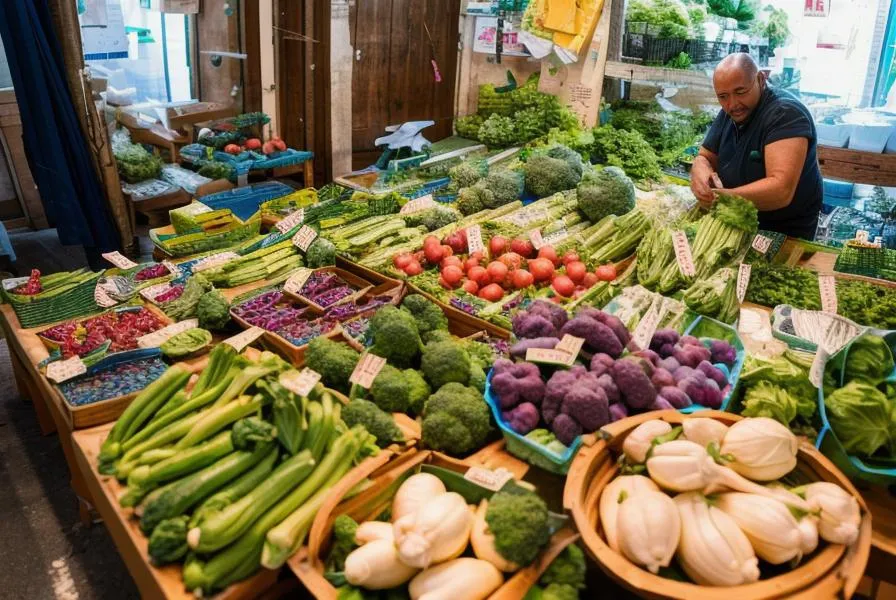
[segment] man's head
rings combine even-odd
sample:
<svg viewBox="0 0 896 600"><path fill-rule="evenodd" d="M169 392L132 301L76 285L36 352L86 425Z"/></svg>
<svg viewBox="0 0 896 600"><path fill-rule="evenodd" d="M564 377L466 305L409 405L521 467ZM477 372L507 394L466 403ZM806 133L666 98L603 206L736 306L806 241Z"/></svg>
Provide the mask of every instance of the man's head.
<svg viewBox="0 0 896 600"><path fill-rule="evenodd" d="M736 53L728 56L719 63L714 71L713 80L714 89L722 109L738 124L744 123L750 116L758 104L765 87L765 79L752 57L745 53Z"/></svg>

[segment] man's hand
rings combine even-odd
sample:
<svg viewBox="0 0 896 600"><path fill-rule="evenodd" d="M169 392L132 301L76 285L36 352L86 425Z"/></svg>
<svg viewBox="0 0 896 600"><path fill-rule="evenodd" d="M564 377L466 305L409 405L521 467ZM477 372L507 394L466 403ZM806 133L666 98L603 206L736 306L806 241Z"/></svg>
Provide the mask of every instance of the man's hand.
<svg viewBox="0 0 896 600"><path fill-rule="evenodd" d="M712 166L706 158L702 156L697 156L693 163L691 171L690 186L692 191L697 199L704 208L710 208L716 199L711 188L711 178L714 171Z"/></svg>

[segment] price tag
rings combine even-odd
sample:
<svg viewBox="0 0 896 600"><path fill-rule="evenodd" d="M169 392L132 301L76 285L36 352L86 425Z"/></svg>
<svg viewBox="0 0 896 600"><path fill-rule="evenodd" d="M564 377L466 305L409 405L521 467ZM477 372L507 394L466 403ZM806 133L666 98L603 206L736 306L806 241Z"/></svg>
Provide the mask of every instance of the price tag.
<svg viewBox="0 0 896 600"><path fill-rule="evenodd" d="M284 234L303 222L304 220L304 208L300 208L289 215L280 220L275 226L277 230Z"/></svg>
<svg viewBox="0 0 896 600"><path fill-rule="evenodd" d="M111 291L117 291L114 282L103 280L101 279L96 285L94 293L94 300L99 306L107 308L117 305L119 302L111 297L109 293Z"/></svg>
<svg viewBox="0 0 896 600"><path fill-rule="evenodd" d="M179 266L170 261L163 261L161 264L166 267L173 276L178 277L182 274Z"/></svg>
<svg viewBox="0 0 896 600"><path fill-rule="evenodd" d="M137 345L141 348L153 348L158 347L175 335L184 331L199 327L198 319L193 318L174 323L154 332L144 335L137 339Z"/></svg>
<svg viewBox="0 0 896 600"><path fill-rule="evenodd" d="M464 475L465 479L474 483L486 489L496 492L503 488L506 483L513 479L513 474L508 470L502 467L496 470L493 470L482 467L475 466L468 469Z"/></svg>
<svg viewBox="0 0 896 600"><path fill-rule="evenodd" d="M87 368L79 356L74 356L68 359L52 362L47 365L45 374L47 378L57 383L61 383L78 376L86 373Z"/></svg>
<svg viewBox="0 0 896 600"><path fill-rule="evenodd" d="M283 287L284 291L292 294L299 295L305 283L313 272L312 269L301 267L294 272L285 282Z"/></svg>
<svg viewBox="0 0 896 600"><path fill-rule="evenodd" d="M672 241L680 273L686 277L694 277L696 274L695 266L693 260L690 247L685 233L681 230L671 231Z"/></svg>
<svg viewBox="0 0 896 600"><path fill-rule="evenodd" d="M477 223L476 225L472 225L466 228L467 244L469 255L478 252L485 253L485 249L482 237L481 228Z"/></svg>
<svg viewBox="0 0 896 600"><path fill-rule="evenodd" d="M315 239L317 238L318 234L314 229L307 225L303 225L293 237L291 242L302 251L306 252Z"/></svg>
<svg viewBox="0 0 896 600"><path fill-rule="evenodd" d="M7 291L11 291L29 281L29 277L20 277L5 279L2 282L3 288Z"/></svg>
<svg viewBox="0 0 896 600"><path fill-rule="evenodd" d="M869 240L869 232L865 230L857 230L855 236L855 240L859 242L863 242L867 243Z"/></svg>
<svg viewBox="0 0 896 600"><path fill-rule="evenodd" d="M882 236L875 236L873 243L873 244L879 248L883 247L883 240Z"/></svg>
<svg viewBox="0 0 896 600"><path fill-rule="evenodd" d="M147 287L140 290L140 295L150 302L154 302L157 297L171 289L170 283L161 283Z"/></svg>
<svg viewBox="0 0 896 600"><path fill-rule="evenodd" d="M565 228L555 231L544 238L545 245L550 245L554 246L567 238L569 234Z"/></svg>
<svg viewBox="0 0 896 600"><path fill-rule="evenodd" d="M227 251L211 255L200 260L192 266L192 271L195 273L225 264L239 257L237 253L231 251Z"/></svg>
<svg viewBox="0 0 896 600"><path fill-rule="evenodd" d="M557 350L563 351L569 355L568 364L571 365L578 356L585 341L583 338L565 334L555 348Z"/></svg>
<svg viewBox="0 0 896 600"><path fill-rule="evenodd" d="M761 234L756 234L752 240L751 247L758 252L763 255L767 253L772 243L772 239Z"/></svg>
<svg viewBox="0 0 896 600"><path fill-rule="evenodd" d="M543 247L546 243L539 229L536 229L529 232L529 238L532 245L535 250L538 250Z"/></svg>
<svg viewBox="0 0 896 600"><path fill-rule="evenodd" d="M526 356L526 360L530 362L541 363L555 365L562 365L571 366L575 361L584 342L582 338L575 337L567 334L553 349L549 349L531 348L527 350Z"/></svg>
<svg viewBox="0 0 896 600"><path fill-rule="evenodd" d="M349 381L366 389L370 388L374 380L386 363L386 359L367 352L361 356L361 357L350 377Z"/></svg>
<svg viewBox="0 0 896 600"><path fill-rule="evenodd" d="M321 379L321 374L308 368L304 368L301 372L295 370L291 370L281 374L279 378L279 383L287 389L300 396L305 397L309 395L314 387Z"/></svg>
<svg viewBox="0 0 896 600"><path fill-rule="evenodd" d="M409 201L401 207L399 214L411 214L432 208L437 205L431 193L420 197Z"/></svg>
<svg viewBox="0 0 896 600"><path fill-rule="evenodd" d="M751 274L751 265L749 264L741 263L739 267L736 293L739 302L743 302L748 288Z"/></svg>
<svg viewBox="0 0 896 600"><path fill-rule="evenodd" d="M246 347L260 337L265 332L261 327L254 326L230 338L226 339L223 343L230 345L238 352L240 352Z"/></svg>
<svg viewBox="0 0 896 600"><path fill-rule="evenodd" d="M838 306L835 280L833 276L829 275L819 275L818 280L819 288L821 299L822 311L834 314L836 314Z"/></svg>
<svg viewBox="0 0 896 600"><path fill-rule="evenodd" d="M103 253L102 255L105 259L117 267L124 270L130 269L137 266L137 264L121 254L119 251L113 251L115 252Z"/></svg>
<svg viewBox="0 0 896 600"><path fill-rule="evenodd" d="M639 349L647 349L654 334L666 311L664 306L665 302L654 302L646 312L639 322L634 331L632 337L632 341L636 344Z"/></svg>
<svg viewBox="0 0 896 600"><path fill-rule="evenodd" d="M809 379L813 386L817 388L821 388L823 382L824 368L829 357L829 355L820 343L817 348L815 356L809 372Z"/></svg>

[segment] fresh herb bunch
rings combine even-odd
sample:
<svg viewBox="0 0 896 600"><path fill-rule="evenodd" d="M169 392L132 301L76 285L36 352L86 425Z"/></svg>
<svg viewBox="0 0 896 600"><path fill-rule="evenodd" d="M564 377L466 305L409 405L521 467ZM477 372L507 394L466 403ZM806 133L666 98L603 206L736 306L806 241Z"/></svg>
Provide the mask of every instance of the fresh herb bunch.
<svg viewBox="0 0 896 600"><path fill-rule="evenodd" d="M598 163L622 168L628 176L636 180L659 180L662 175L657 155L641 134L636 131L628 131L614 128L611 124L593 129L594 144L591 154L592 161Z"/></svg>

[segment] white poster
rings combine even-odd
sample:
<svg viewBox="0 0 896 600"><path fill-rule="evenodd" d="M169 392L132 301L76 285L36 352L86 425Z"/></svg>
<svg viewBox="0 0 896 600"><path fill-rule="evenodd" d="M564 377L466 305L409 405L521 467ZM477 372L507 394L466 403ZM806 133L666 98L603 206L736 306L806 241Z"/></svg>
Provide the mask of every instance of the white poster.
<svg viewBox="0 0 896 600"><path fill-rule="evenodd" d="M82 44L85 60L100 60L128 58L128 40L125 30L120 0L108 0L103 3L105 7L105 26L85 25L85 14L81 16L81 26ZM88 22L96 22L95 17Z"/></svg>

